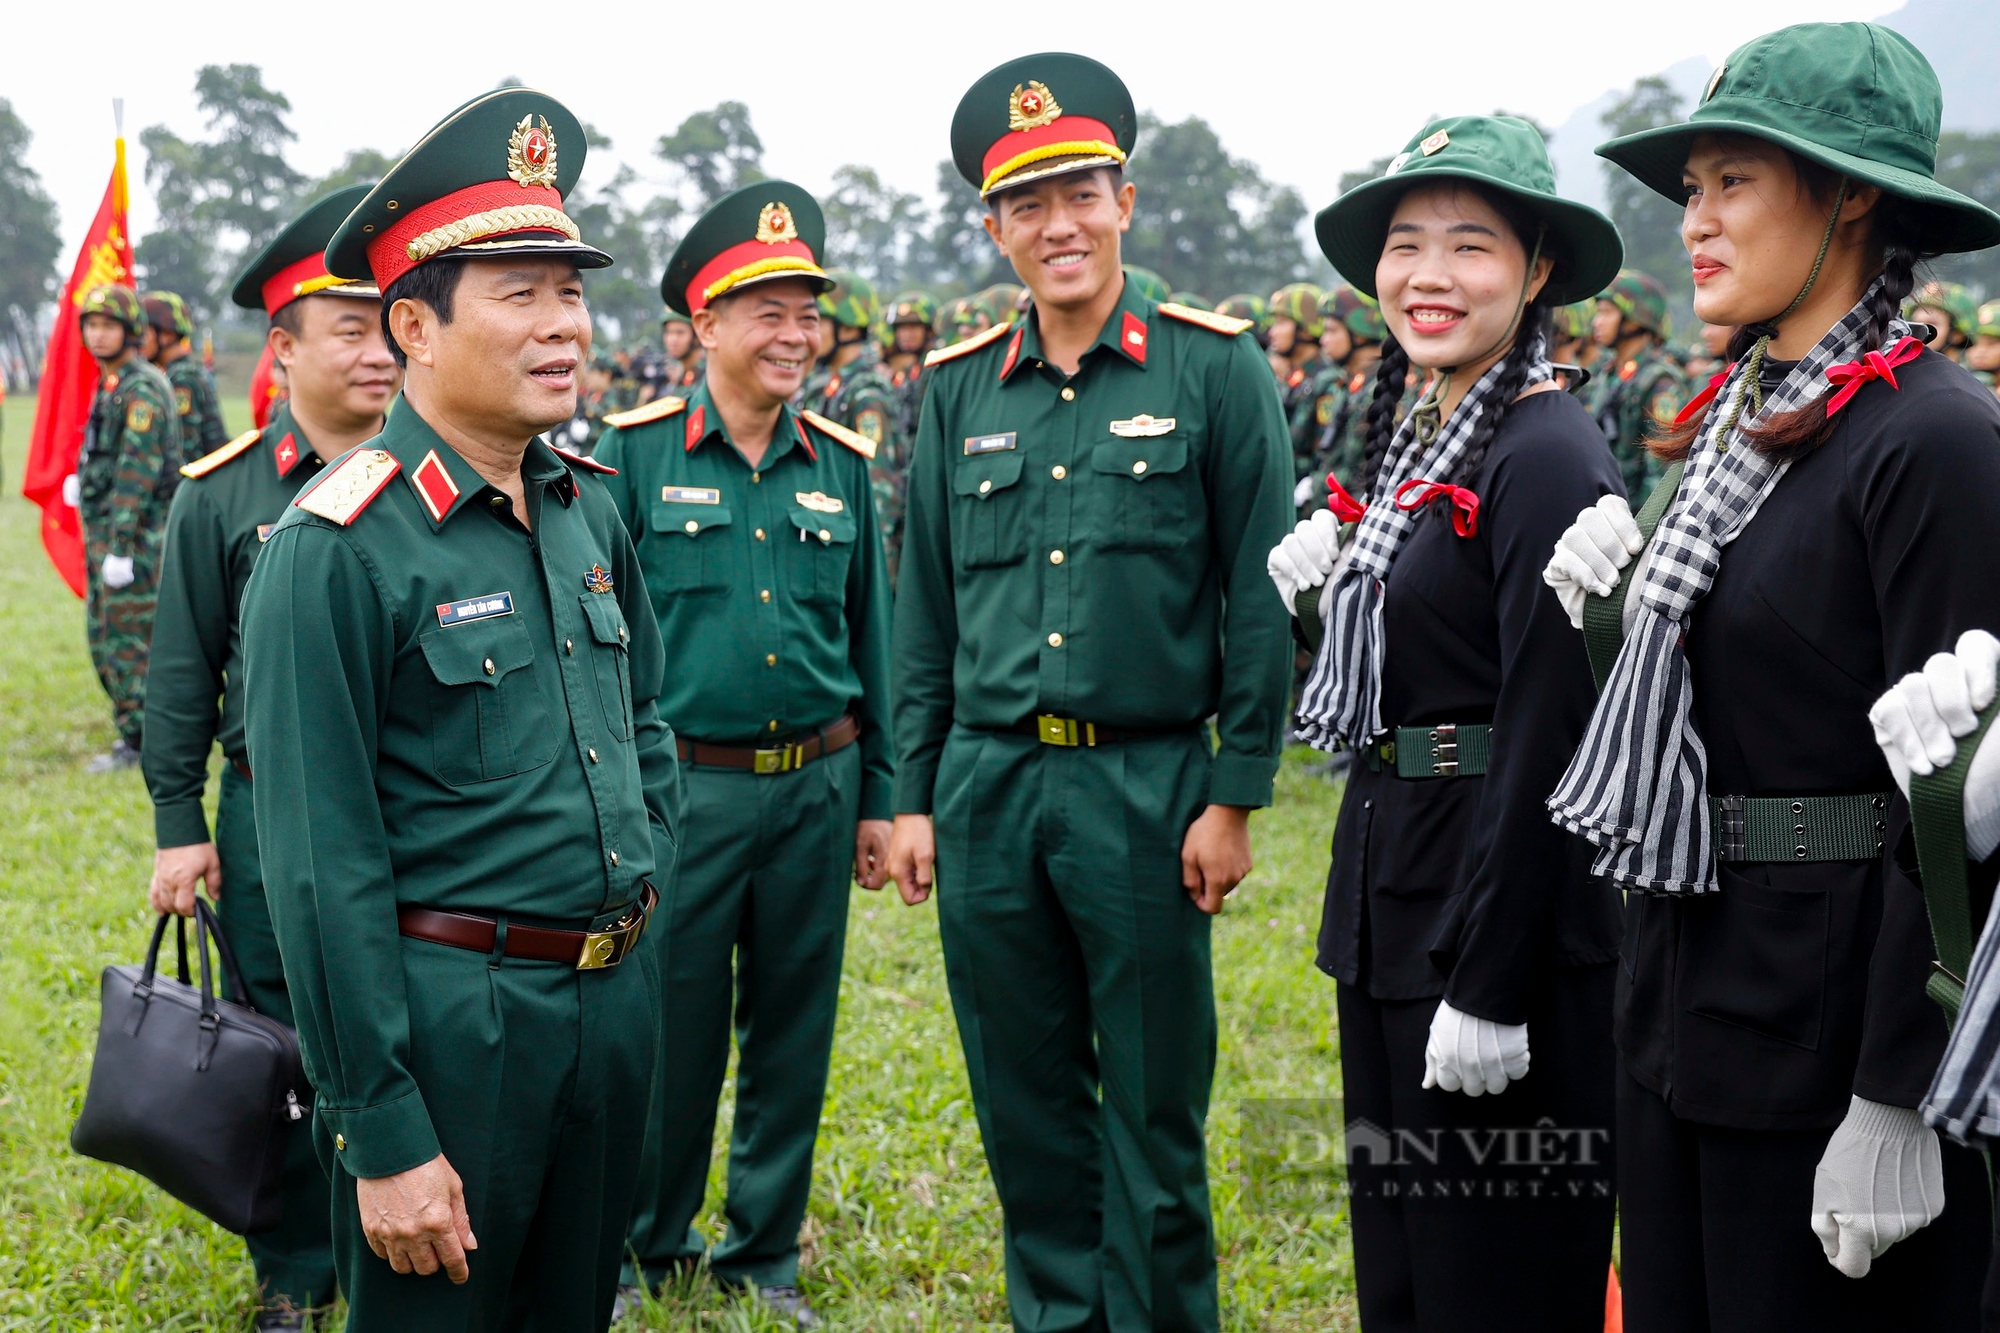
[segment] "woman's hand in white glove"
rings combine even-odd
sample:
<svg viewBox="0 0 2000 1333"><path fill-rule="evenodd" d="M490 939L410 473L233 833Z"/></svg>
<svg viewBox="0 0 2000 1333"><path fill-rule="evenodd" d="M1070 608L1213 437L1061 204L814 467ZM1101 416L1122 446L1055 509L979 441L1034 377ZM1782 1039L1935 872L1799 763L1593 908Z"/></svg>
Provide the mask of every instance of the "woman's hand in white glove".
<svg viewBox="0 0 2000 1333"><path fill-rule="evenodd" d="M1908 674L1870 707L1869 718L1876 740L1900 789L1908 796L1911 773L1926 777L1955 760L1958 740L1977 729L1977 713L1993 702L2000 668L2000 639L1981 629L1962 634L1954 652L1933 654L1922 671ZM1975 860L1985 860L2000 843L2000 750L1983 741L1967 772L1963 798L1969 852Z"/></svg>
<svg viewBox="0 0 2000 1333"><path fill-rule="evenodd" d="M1581 511L1576 522L1559 539L1543 576L1544 582L1555 590L1573 626L1581 628L1584 602L1587 595L1607 596L1618 581L1621 572L1646 545L1623 495L1606 494L1592 507Z"/></svg>
<svg viewBox="0 0 2000 1333"><path fill-rule="evenodd" d="M1337 563L1339 548L1339 522L1329 510L1320 510L1301 522L1267 555L1267 571L1288 611L1296 615L1295 598L1305 588L1322 586Z"/></svg>
<svg viewBox="0 0 2000 1333"><path fill-rule="evenodd" d="M1918 1111L1851 1097L1849 1110L1830 1140L1815 1173L1811 1224L1829 1262L1846 1276L1860 1279L1889 1247L1937 1219L1945 1207L1940 1146L1935 1131L1923 1124Z"/></svg>
<svg viewBox="0 0 2000 1333"><path fill-rule="evenodd" d="M1424 1089L1436 1087L1474 1097L1502 1092L1510 1081L1524 1078L1529 1069L1530 1059L1527 1024L1504 1025L1462 1013L1441 999L1432 1021L1425 1050Z"/></svg>

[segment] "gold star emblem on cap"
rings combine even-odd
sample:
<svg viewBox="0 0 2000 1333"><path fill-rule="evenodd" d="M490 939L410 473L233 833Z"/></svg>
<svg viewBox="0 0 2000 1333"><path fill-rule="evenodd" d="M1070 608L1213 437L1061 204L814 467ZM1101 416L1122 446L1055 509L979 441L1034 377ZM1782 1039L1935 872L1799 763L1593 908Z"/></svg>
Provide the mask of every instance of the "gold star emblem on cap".
<svg viewBox="0 0 2000 1333"><path fill-rule="evenodd" d="M797 240L797 232L794 218L787 205L781 202L774 202L766 205L760 213L756 238L760 243L775 244Z"/></svg>
<svg viewBox="0 0 2000 1333"><path fill-rule="evenodd" d="M1009 111L1009 129L1013 131L1027 131L1049 124L1062 115L1062 109L1046 85L1031 79L1026 85L1016 85L1010 96Z"/></svg>
<svg viewBox="0 0 2000 1333"><path fill-rule="evenodd" d="M514 130L509 143L508 160L508 176L523 187L542 186L553 187L557 181L556 144L548 118L529 115L523 117Z"/></svg>

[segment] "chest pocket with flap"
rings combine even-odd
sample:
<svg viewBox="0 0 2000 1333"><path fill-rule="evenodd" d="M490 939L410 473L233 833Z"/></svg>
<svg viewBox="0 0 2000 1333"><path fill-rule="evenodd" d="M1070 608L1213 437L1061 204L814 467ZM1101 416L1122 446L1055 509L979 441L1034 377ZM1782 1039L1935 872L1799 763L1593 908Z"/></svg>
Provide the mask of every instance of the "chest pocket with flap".
<svg viewBox="0 0 2000 1333"><path fill-rule="evenodd" d="M534 653L525 623L515 614L426 631L418 639L433 678L430 684L434 771L447 784L458 786L501 778L542 766L553 758L563 730L554 726L554 714L533 665Z"/></svg>
<svg viewBox="0 0 2000 1333"><path fill-rule="evenodd" d="M1115 439L1094 447L1090 463L1097 482L1093 489L1098 512L1096 526L1099 547L1109 550L1156 550L1177 548L1192 536L1194 508L1199 498L1198 481L1187 469L1189 446L1185 435L1173 434L1149 438Z"/></svg>
<svg viewBox="0 0 2000 1333"><path fill-rule="evenodd" d="M856 518L851 510L828 514L796 506L789 508L790 521L797 532L787 540L792 551L792 588L800 599L836 603L844 602L847 576L853 556L858 529Z"/></svg>
<svg viewBox="0 0 2000 1333"><path fill-rule="evenodd" d="M650 521L651 538L640 549L648 588L679 593L712 593L726 590L729 585L729 552L724 549L730 535L725 530L733 523L729 506L656 500L651 506Z"/></svg>
<svg viewBox="0 0 2000 1333"><path fill-rule="evenodd" d="M629 658L630 632L620 604L609 594L584 593L579 596L594 644L592 658L604 723L610 735L620 741L631 740L633 732Z"/></svg>
<svg viewBox="0 0 2000 1333"><path fill-rule="evenodd" d="M1005 565L1024 559L1028 543L1027 488L1020 485L1025 460L1020 452L1007 450L957 460L951 481L953 496L953 543L960 565L966 568Z"/></svg>

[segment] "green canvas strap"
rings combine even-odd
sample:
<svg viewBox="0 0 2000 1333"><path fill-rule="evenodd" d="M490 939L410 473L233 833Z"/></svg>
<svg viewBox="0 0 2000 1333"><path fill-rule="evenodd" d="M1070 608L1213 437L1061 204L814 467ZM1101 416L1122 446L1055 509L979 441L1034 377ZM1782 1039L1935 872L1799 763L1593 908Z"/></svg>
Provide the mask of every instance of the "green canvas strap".
<svg viewBox="0 0 2000 1333"><path fill-rule="evenodd" d="M1323 584L1301 590L1295 597L1294 606L1300 629L1312 653L1317 656L1326 629L1319 613L1320 597L1325 588Z"/></svg>
<svg viewBox="0 0 2000 1333"><path fill-rule="evenodd" d="M1738 796L1709 796L1711 827L1715 830L1716 858L1724 863L1855 861L1872 860L1883 852L1888 804L1893 792L1843 796L1754 798Z"/></svg>
<svg viewBox="0 0 2000 1333"><path fill-rule="evenodd" d="M1372 772L1393 764L1398 777L1414 780L1485 775L1488 770L1491 753L1491 724L1436 724L1430 726L1396 727L1392 739L1375 742L1364 751L1364 758Z"/></svg>
<svg viewBox="0 0 2000 1333"><path fill-rule="evenodd" d="M1911 775L1909 796L1913 833L1936 955L1926 989L1954 1024L1962 1003L1974 942L1968 895L1963 799L1965 779L1975 752L2000 710L2000 700L1983 709L1975 732L1959 739L1953 763L1926 776Z"/></svg>
<svg viewBox="0 0 2000 1333"><path fill-rule="evenodd" d="M1588 595L1584 605L1582 627L1587 651L1597 688L1602 691L1623 644L1624 575L1635 566L1629 563L1607 596ZM1643 538L1649 543L1678 489L1685 467L1685 462L1675 462L1665 470L1635 517L1635 522Z"/></svg>

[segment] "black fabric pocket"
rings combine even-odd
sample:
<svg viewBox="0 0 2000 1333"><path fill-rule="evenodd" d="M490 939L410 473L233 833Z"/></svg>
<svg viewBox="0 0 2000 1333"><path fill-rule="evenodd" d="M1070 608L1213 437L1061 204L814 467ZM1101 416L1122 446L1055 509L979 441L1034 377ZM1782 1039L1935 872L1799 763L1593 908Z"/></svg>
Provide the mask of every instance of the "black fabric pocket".
<svg viewBox="0 0 2000 1333"><path fill-rule="evenodd" d="M1824 1023L1831 916L1830 894L1826 888L1776 888L1723 865L1717 866L1719 892L1685 906L1683 959L1688 1012L1728 1024L1810 1051L1819 1050Z"/></svg>

